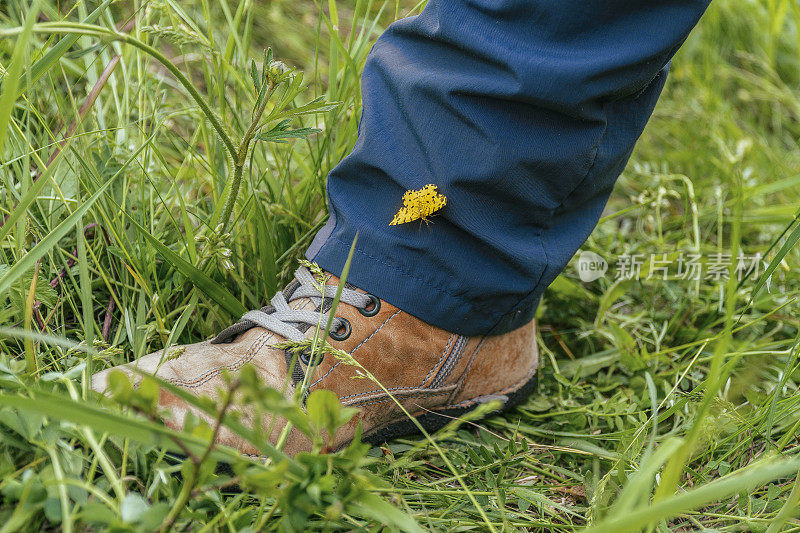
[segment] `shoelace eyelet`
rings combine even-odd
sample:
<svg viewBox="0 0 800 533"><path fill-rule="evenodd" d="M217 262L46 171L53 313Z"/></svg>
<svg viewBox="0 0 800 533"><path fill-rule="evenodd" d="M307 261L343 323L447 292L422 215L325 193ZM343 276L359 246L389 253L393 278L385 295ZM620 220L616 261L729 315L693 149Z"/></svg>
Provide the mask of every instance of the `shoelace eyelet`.
<svg viewBox="0 0 800 533"><path fill-rule="evenodd" d="M340 326L337 330L329 332L329 336L334 340L338 341L342 341L346 339L350 336L351 332L351 325L348 320L343 318L339 318Z"/></svg>
<svg viewBox="0 0 800 533"><path fill-rule="evenodd" d="M311 359L311 355L309 351L304 351L299 354L299 359L301 363L307 366L309 365ZM315 361L315 365L322 362L324 355L323 356L319 361Z"/></svg>
<svg viewBox="0 0 800 533"><path fill-rule="evenodd" d="M371 317L377 315L380 310L380 299L375 296L371 294L365 295L369 298L370 302L363 308L358 308L359 313L366 317Z"/></svg>

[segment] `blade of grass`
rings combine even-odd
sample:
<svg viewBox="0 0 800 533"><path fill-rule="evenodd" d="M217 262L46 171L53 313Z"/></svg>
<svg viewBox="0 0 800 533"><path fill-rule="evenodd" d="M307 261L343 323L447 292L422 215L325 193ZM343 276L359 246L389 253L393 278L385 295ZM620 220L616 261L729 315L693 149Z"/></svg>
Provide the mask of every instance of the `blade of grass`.
<svg viewBox="0 0 800 533"><path fill-rule="evenodd" d="M244 305L225 288L216 282L207 275L155 238L128 213L124 213L125 217L129 220L134 227L155 249L163 257L195 285L232 315L240 316L248 311Z"/></svg>
<svg viewBox="0 0 800 533"><path fill-rule="evenodd" d="M67 421L91 428L102 433L108 433L146 444L161 447L180 454L183 450L174 443L173 438L178 438L190 449L200 452L207 447L207 441L199 437L174 431L165 426L135 417L121 415L106 409L75 401L60 395L37 391L36 397L29 397L0 393L0 406L12 407L21 411L38 413L59 420ZM241 456L232 450L220 448L217 456L226 460L237 459Z"/></svg>
<svg viewBox="0 0 800 533"><path fill-rule="evenodd" d="M368 493L362 495L359 500L351 503L348 507L352 506L359 510L363 515L374 520L379 523L383 523L394 526L403 531L415 533L424 531L413 519L409 514L403 512L375 494Z"/></svg>
<svg viewBox="0 0 800 533"><path fill-rule="evenodd" d="M800 224L798 224L787 237L786 240L769 264L764 273L759 279L753 290L751 298L751 302L754 301L757 295L767 282L777 268L783 260L794 247L800 239Z"/></svg>
<svg viewBox="0 0 800 533"><path fill-rule="evenodd" d="M21 96L26 90L30 86L40 79L49 69L53 67L68 50L76 43L80 36L75 34L71 34L63 37L53 46L38 60L25 71L19 80L19 84L17 88L17 97ZM82 22L87 24L95 21L114 0L106 0L88 15Z"/></svg>
<svg viewBox="0 0 800 533"><path fill-rule="evenodd" d="M46 167L44 171L25 193L17 205L11 213L0 226L0 242L3 241L19 219L26 214L28 208L38 197L41 191L53 176L58 167L58 163L63 159L64 155L71 146L75 136L68 138L62 150L50 164Z"/></svg>
<svg viewBox="0 0 800 533"><path fill-rule="evenodd" d="M32 323L36 290L39 270L39 263L37 262L27 295L25 307L24 328L30 331ZM30 338L25 338L24 344L26 364L27 370L30 375L35 375L37 371L37 361L34 341Z"/></svg>
<svg viewBox="0 0 800 533"><path fill-rule="evenodd" d="M585 530L588 533L617 533L623 531L637 531L649 525L678 515L742 492L746 493L772 480L796 473L800 467L800 458L782 460L748 467L746 471L734 473L678 495L661 500L651 505L632 510L621 516L615 516Z"/></svg>
<svg viewBox="0 0 800 533"><path fill-rule="evenodd" d="M44 238L32 249L14 264L0 280L0 294L4 294L17 279L18 279L52 248L57 245L58 241L66 235L71 229L86 213L95 202L106 190L111 185L113 181L110 180L104 185L74 212L60 223L57 227Z"/></svg>
<svg viewBox="0 0 800 533"><path fill-rule="evenodd" d="M23 69L25 53L30 43L34 23L39 13L41 0L34 0L25 19L23 28L16 41L7 73L0 89L0 153L2 153L6 137L9 130L8 125L14 105L17 99L17 89Z"/></svg>
<svg viewBox="0 0 800 533"><path fill-rule="evenodd" d="M41 23L34 25L33 31L37 33L47 33L58 32L77 35L93 36L113 40L132 45L160 62L168 71L174 75L201 109L222 141L232 158L236 157L237 151L233 141L221 120L183 72L163 54L151 46L130 35L118 32L114 30L90 24L65 22ZM15 35L22 33L22 28L12 28L5 30L0 30L0 38Z"/></svg>

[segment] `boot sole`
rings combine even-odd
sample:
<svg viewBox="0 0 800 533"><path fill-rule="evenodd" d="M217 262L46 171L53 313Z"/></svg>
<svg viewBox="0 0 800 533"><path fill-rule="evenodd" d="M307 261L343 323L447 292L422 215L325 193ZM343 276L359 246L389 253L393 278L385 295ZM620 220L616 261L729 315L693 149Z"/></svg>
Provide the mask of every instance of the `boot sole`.
<svg viewBox="0 0 800 533"><path fill-rule="evenodd" d="M431 435L448 424L454 419L462 416L478 407L480 403L464 407L453 407L434 410L415 416L416 421ZM362 441L377 446L398 438L420 434L417 424L407 418L387 425L362 436ZM533 392L538 381L538 374L534 374L532 378L517 389L504 395L508 398L500 408L494 411L489 412L484 416L490 416L502 413L510 410L524 402ZM225 462L220 462L215 470L217 474L234 476L231 465ZM234 492L238 492L240 488L237 486L228 488ZM338 449L348 446L351 442L347 442L341 445ZM180 454L176 455L184 460L186 458Z"/></svg>
<svg viewBox="0 0 800 533"><path fill-rule="evenodd" d="M465 407L445 408L426 412L415 417L416 421L430 434L434 433L445 426L453 420L477 408L480 404ZM418 426L413 421L406 418L401 421L395 422L362 436L362 441L377 446L394 439L420 433ZM534 376L516 390L505 395L508 398L500 408L487 414L486 416L502 413L512 409L526 400L534 391L538 378L538 374L534 374Z"/></svg>

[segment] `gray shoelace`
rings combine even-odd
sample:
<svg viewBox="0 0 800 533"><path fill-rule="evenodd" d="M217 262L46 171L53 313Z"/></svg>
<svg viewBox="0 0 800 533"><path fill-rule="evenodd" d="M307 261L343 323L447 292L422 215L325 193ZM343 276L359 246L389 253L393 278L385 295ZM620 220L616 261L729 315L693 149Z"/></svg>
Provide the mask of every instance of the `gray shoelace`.
<svg viewBox="0 0 800 533"><path fill-rule="evenodd" d="M288 340L297 342L305 340L307 330L319 324L325 327L329 317L328 312L337 291L337 286L325 285L323 295L320 291L315 279L307 267L301 266L295 272L295 280L272 298L269 305L257 310L252 310L244 314L240 321L224 330L211 342L215 344L229 342L238 335L254 327L261 327ZM370 296L356 291L347 283L340 296L340 302L361 309L367 308L374 300ZM314 303L316 310L291 309L290 303L303 298L308 298ZM336 331L345 326L344 319L334 317L330 331ZM293 373L293 382L303 381L303 372L296 364ZM287 350L287 365L291 365L292 357Z"/></svg>

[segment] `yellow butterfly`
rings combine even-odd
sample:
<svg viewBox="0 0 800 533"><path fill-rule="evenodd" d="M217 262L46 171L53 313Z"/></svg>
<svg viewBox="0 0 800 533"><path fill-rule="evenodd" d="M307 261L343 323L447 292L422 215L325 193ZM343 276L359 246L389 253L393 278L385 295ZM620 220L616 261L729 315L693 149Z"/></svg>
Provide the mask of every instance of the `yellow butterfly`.
<svg viewBox="0 0 800 533"><path fill-rule="evenodd" d="M436 186L432 184L428 184L419 190L409 190L404 193L403 198L403 205L395 215L389 225L397 225L417 220L421 220L427 223L430 216L444 207L447 200L445 196L439 193Z"/></svg>

